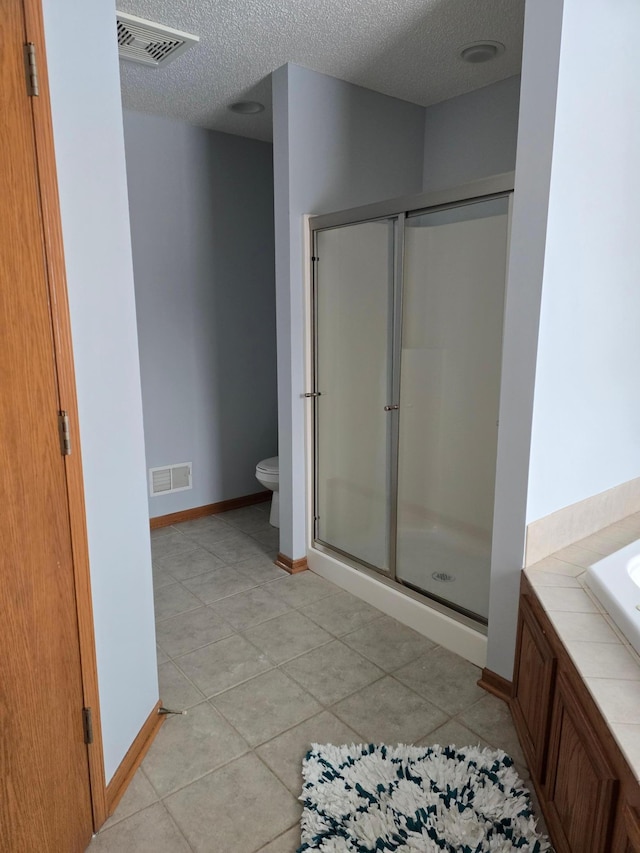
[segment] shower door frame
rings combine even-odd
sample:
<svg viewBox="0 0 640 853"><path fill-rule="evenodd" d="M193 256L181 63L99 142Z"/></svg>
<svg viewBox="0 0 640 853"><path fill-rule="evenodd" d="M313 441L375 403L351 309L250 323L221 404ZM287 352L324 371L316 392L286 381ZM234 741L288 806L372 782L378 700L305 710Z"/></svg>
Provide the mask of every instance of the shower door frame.
<svg viewBox="0 0 640 853"><path fill-rule="evenodd" d="M510 172L446 190L401 197L350 209L308 218L310 281L311 287L309 309L310 362L309 366L310 390L305 394L311 404L312 444L309 471L312 480L308 547L330 555L337 555L349 566L362 571L468 626L486 633L487 621L425 591L420 591L396 578L398 474L399 452L399 409L387 412L392 419L388 439L390 446L387 456L389 478L388 523L389 536L388 571L372 565L317 538L318 476L317 472L318 424L318 397L323 392L316 386L318 362L318 333L316 305L318 273L317 232L375 221L395 220L393 274L390 323L392 338L391 349L391 405L399 404L402 340L404 267L404 231L406 218L504 197L508 198L507 257L514 186L514 173Z"/></svg>

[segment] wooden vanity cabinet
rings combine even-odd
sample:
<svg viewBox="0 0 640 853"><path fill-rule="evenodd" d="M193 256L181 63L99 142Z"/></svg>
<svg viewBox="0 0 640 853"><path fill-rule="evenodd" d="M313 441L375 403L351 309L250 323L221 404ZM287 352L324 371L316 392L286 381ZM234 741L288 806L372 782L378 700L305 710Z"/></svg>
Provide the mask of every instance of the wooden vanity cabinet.
<svg viewBox="0 0 640 853"><path fill-rule="evenodd" d="M616 823L612 853L640 853L640 811L623 801Z"/></svg>
<svg viewBox="0 0 640 853"><path fill-rule="evenodd" d="M640 787L586 687L524 574L522 579L511 710L546 822L557 853L640 853Z"/></svg>
<svg viewBox="0 0 640 853"><path fill-rule="evenodd" d="M610 833L618 789L618 782L596 732L585 715L564 672L560 671L555 687L550 740L549 744L547 780L543 788L551 822L555 825L555 844L559 851L591 851L595 853L608 853Z"/></svg>
<svg viewBox="0 0 640 853"><path fill-rule="evenodd" d="M535 612L535 605L528 593L521 594L517 641L517 653L513 681L514 689L511 710L516 722L522 746L531 772L536 774L536 778L543 782L545 777L551 707L556 671L556 657L546 635L546 631Z"/></svg>

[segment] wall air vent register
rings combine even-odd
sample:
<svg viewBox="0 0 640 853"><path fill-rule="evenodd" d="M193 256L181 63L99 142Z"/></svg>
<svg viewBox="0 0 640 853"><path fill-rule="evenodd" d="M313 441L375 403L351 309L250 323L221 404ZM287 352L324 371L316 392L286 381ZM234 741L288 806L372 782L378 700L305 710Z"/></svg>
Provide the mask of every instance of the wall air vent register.
<svg viewBox="0 0 640 853"><path fill-rule="evenodd" d="M192 463L180 463L177 464L153 468L149 469L149 488L150 496L154 496L191 489L192 487Z"/></svg>
<svg viewBox="0 0 640 853"><path fill-rule="evenodd" d="M199 37L121 12L116 12L117 26L117 34L120 58L153 67L158 67L166 65L199 41Z"/></svg>

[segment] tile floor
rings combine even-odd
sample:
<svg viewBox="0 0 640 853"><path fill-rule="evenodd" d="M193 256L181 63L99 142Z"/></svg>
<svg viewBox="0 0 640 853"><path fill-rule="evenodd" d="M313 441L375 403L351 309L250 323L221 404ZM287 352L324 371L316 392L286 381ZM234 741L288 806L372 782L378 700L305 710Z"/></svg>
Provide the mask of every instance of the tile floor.
<svg viewBox="0 0 640 853"><path fill-rule="evenodd" d="M278 547L278 533L268 524L268 503L158 530L152 534L160 693L166 708L189 710L186 716L169 716L116 811L89 847L89 853L291 853L299 846L301 761L311 742L381 742L478 744L499 747L512 754L524 779L528 773L506 705L477 687L479 669L309 571L292 577L272 564Z"/></svg>

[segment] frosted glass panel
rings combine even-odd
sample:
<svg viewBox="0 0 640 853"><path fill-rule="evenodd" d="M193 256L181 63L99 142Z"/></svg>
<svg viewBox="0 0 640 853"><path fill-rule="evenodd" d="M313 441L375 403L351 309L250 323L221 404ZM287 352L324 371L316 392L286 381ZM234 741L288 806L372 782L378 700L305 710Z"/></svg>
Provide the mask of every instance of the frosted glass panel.
<svg viewBox="0 0 640 853"><path fill-rule="evenodd" d="M482 618L487 618L494 496L506 254L508 203L506 197L407 218L406 222L399 437L396 578Z"/></svg>
<svg viewBox="0 0 640 853"><path fill-rule="evenodd" d="M387 220L318 231L316 247L318 258L315 306L316 334L316 388L321 394L316 403L316 539L384 571L389 568L389 529L390 507L388 466L390 415L383 410L390 400L391 354L391 327L390 310L393 280L393 249L394 221Z"/></svg>

